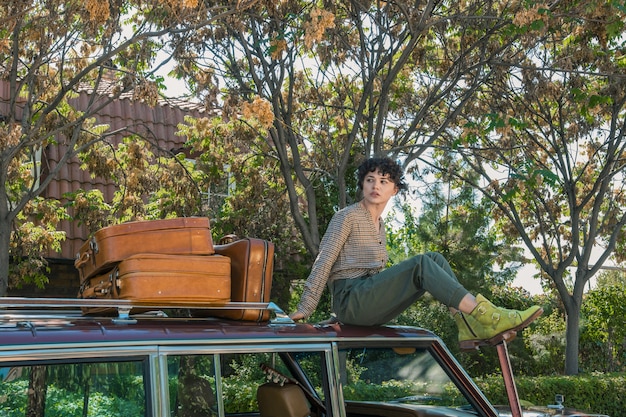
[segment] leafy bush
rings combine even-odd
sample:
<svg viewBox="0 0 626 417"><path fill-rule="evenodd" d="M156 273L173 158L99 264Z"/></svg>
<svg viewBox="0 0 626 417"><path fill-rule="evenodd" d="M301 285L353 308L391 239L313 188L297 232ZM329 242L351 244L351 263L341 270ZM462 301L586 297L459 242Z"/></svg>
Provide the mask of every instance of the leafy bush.
<svg viewBox="0 0 626 417"><path fill-rule="evenodd" d="M257 409L256 394L259 384L246 381L242 381L236 378L223 378L223 397L225 400L224 405L226 413L243 413Z"/></svg>
<svg viewBox="0 0 626 417"><path fill-rule="evenodd" d="M24 416L26 408L26 395L28 388L28 381L18 381L11 383L4 383L0 384L0 415L10 417Z"/></svg>
<svg viewBox="0 0 626 417"><path fill-rule="evenodd" d="M566 376L524 377L515 378L520 399L527 401L535 405L543 405L554 404L556 394L563 394L565 399L564 405L582 411L606 414L613 417L621 416L626 408L626 376L622 374L611 375L603 374L591 374L589 375ZM501 375L474 379L493 404L507 404L508 400Z"/></svg>
<svg viewBox="0 0 626 417"><path fill-rule="evenodd" d="M133 417L145 414L143 401L133 401L118 397L110 397L98 392L91 392L89 399L89 417ZM50 385L47 390L46 406L46 417L83 417L83 403L84 399L81 393L72 392ZM0 415L7 417L22 417L26 414L28 381L21 380L13 382L0 384Z"/></svg>
<svg viewBox="0 0 626 417"><path fill-rule="evenodd" d="M585 295L585 299L581 312L580 358L584 358L581 364L585 370L607 372L614 372L623 371L623 367L626 362L626 307L626 292L623 285L611 285L590 291Z"/></svg>
<svg viewBox="0 0 626 417"><path fill-rule="evenodd" d="M95 390L89 393L89 408L88 417L133 417L145 414L145 404L142 378L133 376L117 377L108 389L115 385L116 391L105 393ZM46 395L46 417L83 417L84 397L84 392L73 387L67 387L69 381L63 381L64 384L54 383L47 386ZM29 381L26 378L0 384L0 415L4 417L22 417L27 414Z"/></svg>
<svg viewBox="0 0 626 417"><path fill-rule="evenodd" d="M387 401L411 395L413 392L410 386L400 383L385 383L382 385L368 383L364 381L359 381L343 388L344 396L346 400L365 401Z"/></svg>

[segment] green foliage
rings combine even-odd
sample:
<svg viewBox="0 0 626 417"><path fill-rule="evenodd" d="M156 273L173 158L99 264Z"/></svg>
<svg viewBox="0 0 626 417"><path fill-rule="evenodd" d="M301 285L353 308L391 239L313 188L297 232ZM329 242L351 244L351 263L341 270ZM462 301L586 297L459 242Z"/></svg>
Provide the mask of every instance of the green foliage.
<svg viewBox="0 0 626 417"><path fill-rule="evenodd" d="M82 391L69 388L64 388L56 384L49 384L46 390L46 417L101 417L134 417L145 414L145 403L143 395L143 384L139 379L132 380L125 377L120 388L114 395L101 393L95 390L89 393L89 413L83 414L84 400ZM0 415L7 417L22 417L26 415L27 404L28 380L17 380L12 382L3 382L0 386Z"/></svg>
<svg viewBox="0 0 626 417"><path fill-rule="evenodd" d="M545 406L549 404L554 404L555 394L564 395L565 405L582 411L605 414L612 416L621 416L626 408L626 377L622 374L609 374L596 373L573 376L516 377L517 388L520 399L538 406ZM508 400L501 375L482 378L475 378L478 385L492 403L497 404L507 404Z"/></svg>
<svg viewBox="0 0 626 417"><path fill-rule="evenodd" d="M295 279L301 279L306 273L303 268L307 258L301 241L298 237L290 210L289 200L285 194L285 183L278 160L267 156L272 153L267 144L267 128L259 121L268 114L262 100L249 104L251 110L237 119L227 120L218 117L197 119L187 118L179 127L179 134L186 138L186 146L198 155L195 169L203 174L209 191L208 211L212 220L212 231L216 240L227 234L256 237L272 241L275 246L274 278L272 288L272 299L284 307L288 303L290 282Z"/></svg>
<svg viewBox="0 0 626 417"><path fill-rule="evenodd" d="M23 417L26 413L26 405L27 407L26 397L24 394L28 389L28 380L22 380L10 383L4 382L0 386L0 398L2 398L2 402L0 402L0 411L3 416L12 417Z"/></svg>
<svg viewBox="0 0 626 417"><path fill-rule="evenodd" d="M90 190L77 189L76 191L67 193L63 196L68 200L67 206L74 208L74 220L80 225L85 225L88 230L95 231L109 224L109 220L113 217L114 210L113 206L104 200L104 196L101 190L94 189Z"/></svg>
<svg viewBox="0 0 626 417"><path fill-rule="evenodd" d="M260 365L265 364L274 365L273 354L267 353L260 353L258 354L235 354L231 356L225 355L222 359L223 363L227 363L223 370L222 380L223 394L225 401L225 409L227 413L243 413L258 409L256 398L257 387L267 381L266 376ZM278 371L288 375L285 369L280 368Z"/></svg>
<svg viewBox="0 0 626 417"><path fill-rule="evenodd" d="M131 401L118 397L112 397L98 393L91 393L89 400L89 411L87 415L95 417L103 416L108 417L131 417L145 414L144 404ZM83 397L79 396L68 395L66 392L51 390L46 402L51 405L50 409L46 411L46 416L55 417L62 417L66 416L75 417L83 417L82 403Z"/></svg>
<svg viewBox="0 0 626 417"><path fill-rule="evenodd" d="M316 323L329 319L332 310L331 305L331 295L329 290L326 287L323 292L319 303L316 309L313 313L307 320L307 322ZM292 282L290 292L291 296L288 305L289 311L296 311L298 303L301 297L302 292L304 288L304 280L300 280Z"/></svg>
<svg viewBox="0 0 626 417"><path fill-rule="evenodd" d="M598 274L596 281L597 288L601 288L611 286L621 286L622 288L626 288L626 268L620 271L616 270L604 271Z"/></svg>
<svg viewBox="0 0 626 417"><path fill-rule="evenodd" d="M492 205L485 200L478 199L477 192L468 186L450 180L444 185L438 183L428 188L421 198L421 214L418 218L413 214L414 208L409 204L403 204L398 208L400 212L391 214L403 218L404 222L389 233L388 244L391 263L397 263L417 253L432 251L441 253L448 261L459 280L471 293L482 293L489 297L491 285L500 285L512 281L515 269L510 266L510 261L516 257L515 252L497 243L494 233L490 228L491 220L489 215Z"/></svg>
<svg viewBox="0 0 626 417"><path fill-rule="evenodd" d="M195 166L192 161L186 160L183 154L174 155L157 149L148 141L136 136L128 136L116 145L98 143L79 155L82 161L82 167L91 174L113 182L117 187L112 201L104 201L100 191L85 191L79 190L66 195L69 200L68 204L73 210L73 218L87 226L92 233L104 226L133 220L154 219L199 215L203 215L202 196L200 190L206 186L206 178Z"/></svg>
<svg viewBox="0 0 626 417"><path fill-rule="evenodd" d="M226 413L242 413L257 409L256 394L259 384L244 380L232 377L223 379L223 396L229 400L224 404Z"/></svg>
<svg viewBox="0 0 626 417"><path fill-rule="evenodd" d="M345 400L366 401L387 401L411 395L415 392L413 386L400 383L384 382L382 385L369 383L365 381L359 380L343 388L344 396Z"/></svg>
<svg viewBox="0 0 626 417"><path fill-rule="evenodd" d="M583 365L589 370L612 372L623 370L626 363L626 293L622 285L603 287L587 292L582 310L583 324L581 331L581 354L585 359Z"/></svg>
<svg viewBox="0 0 626 417"><path fill-rule="evenodd" d="M457 330L454 322L447 307L441 303L433 299L429 294L425 294L425 296L400 315L394 322L395 324L422 327L432 331L439 336L440 336L446 345L453 348L457 345Z"/></svg>
<svg viewBox="0 0 626 417"><path fill-rule="evenodd" d="M47 261L43 256L49 252L59 251L61 243L66 238L65 232L56 230L60 222L68 218L65 208L56 200L37 197L29 201L24 208L16 217L15 224L11 232L11 238L9 252L12 261L9 267L9 288L19 288L25 284L34 284L42 289L48 281L47 273Z"/></svg>
<svg viewBox="0 0 626 417"><path fill-rule="evenodd" d="M544 302L539 304L544 307L544 313L540 318L536 320L531 328L524 332L527 334L526 341L526 346L532 356L532 360L527 364L526 368L532 370L526 374L533 375L555 375L562 374L564 367L563 359L565 352L565 318L561 309L554 308L549 301L544 298Z"/></svg>

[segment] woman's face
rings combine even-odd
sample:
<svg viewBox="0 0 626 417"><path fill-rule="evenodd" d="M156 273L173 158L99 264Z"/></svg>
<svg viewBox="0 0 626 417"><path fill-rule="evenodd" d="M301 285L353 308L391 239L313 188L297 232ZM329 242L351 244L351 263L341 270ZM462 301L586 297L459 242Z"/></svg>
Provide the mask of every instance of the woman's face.
<svg viewBox="0 0 626 417"><path fill-rule="evenodd" d="M383 175L378 169L377 171L370 172L364 177L363 184L363 196L366 203L373 204L386 204L393 195L397 194L398 190L397 186L388 174Z"/></svg>

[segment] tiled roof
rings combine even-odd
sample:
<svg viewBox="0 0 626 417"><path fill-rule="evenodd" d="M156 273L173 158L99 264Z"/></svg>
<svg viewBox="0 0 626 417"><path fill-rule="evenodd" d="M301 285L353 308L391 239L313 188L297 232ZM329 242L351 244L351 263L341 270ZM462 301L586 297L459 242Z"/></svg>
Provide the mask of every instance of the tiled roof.
<svg viewBox="0 0 626 417"><path fill-rule="evenodd" d="M161 148L170 150L181 148L185 138L176 135L177 125L183 121L186 115L201 117L203 113L201 107L194 103L178 100L162 100L154 107L139 101L134 101L127 95L112 101L94 115L97 124L109 124L111 130L127 128L131 131L156 142ZM52 181L43 196L60 199L64 193L81 189L101 189L106 201L111 201L115 190L115 185L100 178L91 178L88 172L80 170L80 162L74 157L61 169L56 180ZM88 231L74 222L63 221L60 228L68 233L66 240L62 245L61 253L49 253L47 257L72 259L88 237ZM66 149L61 145L52 145L45 149L43 160L44 173L49 172L58 164ZM0 82L0 114L5 114L8 109L7 99L9 95L8 83ZM86 109L91 96L86 92L81 92L73 102L78 109ZM124 135L120 135L113 140L119 141Z"/></svg>

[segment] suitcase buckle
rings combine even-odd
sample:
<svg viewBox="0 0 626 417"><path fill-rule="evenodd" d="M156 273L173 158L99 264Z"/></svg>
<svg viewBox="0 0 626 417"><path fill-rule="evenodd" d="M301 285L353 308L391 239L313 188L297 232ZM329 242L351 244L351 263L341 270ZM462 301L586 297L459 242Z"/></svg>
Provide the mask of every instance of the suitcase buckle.
<svg viewBox="0 0 626 417"><path fill-rule="evenodd" d="M96 240L94 239L96 238L92 238L89 243L89 247L91 251L93 254L97 254L99 251L98 245Z"/></svg>

